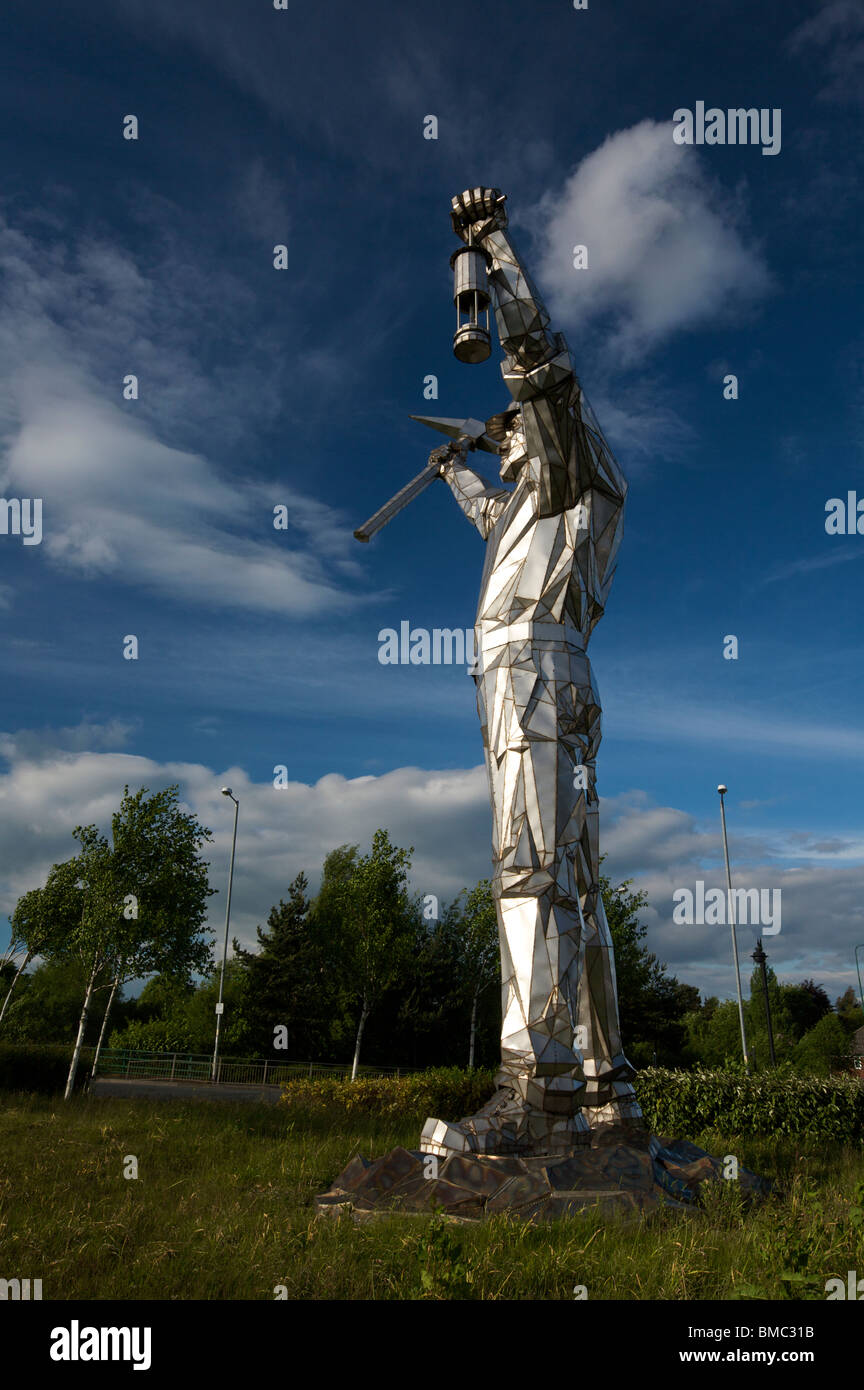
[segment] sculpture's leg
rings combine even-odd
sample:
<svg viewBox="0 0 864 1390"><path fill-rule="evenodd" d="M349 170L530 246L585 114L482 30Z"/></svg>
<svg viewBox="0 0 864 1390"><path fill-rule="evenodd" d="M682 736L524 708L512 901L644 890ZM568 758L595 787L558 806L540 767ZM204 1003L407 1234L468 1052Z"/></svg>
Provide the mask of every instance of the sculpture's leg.
<svg viewBox="0 0 864 1390"><path fill-rule="evenodd" d="M596 814L592 814L594 757L599 739L600 708L586 655L562 642L511 643L484 652L478 695L493 809L494 890L498 909L502 966L502 1059L496 1096L481 1112L454 1125L430 1119L420 1144L429 1151L552 1152L585 1141L589 1127L579 1111L589 1095L595 1106L614 1100L616 1083L626 1086L633 1071L619 1051L611 946L597 887ZM583 1063L576 1027L586 1023L587 1067ZM591 947L590 988L584 977L586 945Z"/></svg>
<svg viewBox="0 0 864 1390"><path fill-rule="evenodd" d="M584 928L572 836L574 789L572 721L568 714L566 734L561 725L561 704L570 705L570 655L563 647L527 645L508 651L509 668L494 684L492 710L498 721L489 727L489 764L497 835L494 889L497 900L502 951L502 1059L498 1083L515 1089L525 1104L538 1111L565 1116L578 1112L583 1085L582 1060L575 1038L584 948Z"/></svg>
<svg viewBox="0 0 864 1390"><path fill-rule="evenodd" d="M574 804L580 895L584 925L584 957L580 983L578 1019L584 1041L583 1068L586 1082L581 1101L592 1129L609 1122L637 1122L642 1118L631 1082L635 1071L624 1055L621 1043L613 943L600 890L599 807L596 791L596 762L601 736L601 714L599 696L588 672L593 697L585 702L592 715L586 723L587 743L585 758L587 789Z"/></svg>
<svg viewBox="0 0 864 1390"><path fill-rule="evenodd" d="M586 1084L581 1101L592 1129L603 1123L639 1121L641 1114L632 1084L634 1070L624 1055L620 1040L617 987L612 942L601 896L598 891L593 909L585 912L585 947L578 1017L586 1039L583 1064Z"/></svg>

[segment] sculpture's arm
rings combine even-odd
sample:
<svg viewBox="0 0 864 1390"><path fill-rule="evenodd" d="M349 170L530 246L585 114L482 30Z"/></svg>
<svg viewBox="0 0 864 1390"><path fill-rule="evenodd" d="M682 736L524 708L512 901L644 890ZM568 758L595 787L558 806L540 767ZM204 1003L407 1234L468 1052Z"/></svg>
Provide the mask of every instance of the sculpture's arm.
<svg viewBox="0 0 864 1390"><path fill-rule="evenodd" d="M589 410L583 419L582 393L564 336L549 331L549 315L507 232L506 216L497 189L476 189L453 199L453 226L467 242L469 234L490 258L489 279L499 337L507 357L501 370L512 396L522 407L528 457L541 459L541 515L573 506L592 487L614 503L623 504L626 493L625 481Z"/></svg>
<svg viewBox="0 0 864 1390"><path fill-rule="evenodd" d="M461 509L486 540L512 495L509 490L494 486L464 463L464 451L447 448L439 451L440 475L448 484Z"/></svg>

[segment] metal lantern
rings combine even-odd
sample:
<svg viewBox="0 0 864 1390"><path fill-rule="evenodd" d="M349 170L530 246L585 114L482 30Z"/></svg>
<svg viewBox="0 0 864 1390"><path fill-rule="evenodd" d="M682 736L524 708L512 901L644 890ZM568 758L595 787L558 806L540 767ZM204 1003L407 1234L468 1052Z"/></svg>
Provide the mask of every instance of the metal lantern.
<svg viewBox="0 0 864 1390"><path fill-rule="evenodd" d="M487 276L488 257L486 252L471 243L457 249L450 258L450 265L454 272L454 301L457 311L457 328L454 338L454 355L462 362L473 364L486 361L491 353L489 318L490 297Z"/></svg>

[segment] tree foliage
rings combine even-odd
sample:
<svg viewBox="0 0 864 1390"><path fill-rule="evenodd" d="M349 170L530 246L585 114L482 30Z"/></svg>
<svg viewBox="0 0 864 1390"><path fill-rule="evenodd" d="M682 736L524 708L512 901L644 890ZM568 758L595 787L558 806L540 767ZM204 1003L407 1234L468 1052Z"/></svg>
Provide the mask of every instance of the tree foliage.
<svg viewBox="0 0 864 1390"><path fill-rule="evenodd" d="M266 928L256 928L258 951L248 951L234 941L235 958L246 973L245 1021L252 1055L274 1056L274 1032L277 1028L282 1057L301 1058L318 1056L327 1036L327 1016L324 1008L327 976L326 959L313 923L306 875L301 872L289 886L287 900L282 900L270 910Z"/></svg>
<svg viewBox="0 0 864 1390"><path fill-rule="evenodd" d="M634 1065L680 1065L685 1055L687 1033L682 1020L686 1012L698 1002L698 990L677 980L644 944L648 929L638 918L648 901L646 892L632 892L629 879L615 888L607 876L600 874L600 889L614 948L622 1040L625 1052Z"/></svg>
<svg viewBox="0 0 864 1390"><path fill-rule="evenodd" d="M343 998L356 1018L354 1069L356 1074L366 1022L383 997L399 982L415 941L418 905L408 892L407 881L413 849L404 850L393 845L385 829L375 831L370 854L359 856L357 846L343 846L332 852L325 861L321 890L315 905L316 922Z"/></svg>

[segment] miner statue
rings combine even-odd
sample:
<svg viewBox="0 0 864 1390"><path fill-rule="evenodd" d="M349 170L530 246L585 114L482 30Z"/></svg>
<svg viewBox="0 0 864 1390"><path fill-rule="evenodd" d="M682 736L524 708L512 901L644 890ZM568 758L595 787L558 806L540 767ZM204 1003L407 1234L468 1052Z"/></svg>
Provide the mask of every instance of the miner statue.
<svg viewBox="0 0 864 1390"><path fill-rule="evenodd" d="M421 1150L443 1158L453 1154L564 1154L576 1146L644 1130L620 1036L613 948L600 890L596 763L601 734L601 706L586 650L593 629L604 613L621 533L626 483L583 395L565 340L549 330L549 316L508 235L504 197L498 189L476 188L452 199L452 224L463 245L454 255L458 325L454 351L465 362L489 356L488 307L491 302L504 357L501 371L513 401L489 421L425 421L450 435L450 442L432 452L426 470L355 534L364 541L436 476L444 480L486 544L477 615L475 680L493 817L493 888L500 934L503 1021L496 1094L478 1113L455 1121L430 1117L422 1130ZM466 460L477 449L500 454L500 483L486 481Z"/></svg>

